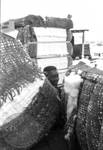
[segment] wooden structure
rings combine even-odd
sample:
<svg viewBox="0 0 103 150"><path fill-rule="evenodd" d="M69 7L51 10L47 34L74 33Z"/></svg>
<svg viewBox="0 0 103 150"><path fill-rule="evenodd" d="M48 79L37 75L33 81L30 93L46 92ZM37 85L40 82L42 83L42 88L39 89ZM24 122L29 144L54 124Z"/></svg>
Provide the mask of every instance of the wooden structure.
<svg viewBox="0 0 103 150"><path fill-rule="evenodd" d="M18 38L21 42L24 45L28 45L26 46L30 49L26 51L33 53L31 54L29 54L32 59L34 55L35 57L33 58L37 58L37 53L37 49L35 49L35 47L37 48L37 46L38 42L39 41L35 40L33 33L33 27L37 27L52 28L58 28L66 30L66 40L64 42L66 43L67 47L67 54L68 52L67 58L68 62L67 66L70 66L72 63L72 56L71 58L72 52L72 46L71 42L72 38L72 34L70 30L72 27L73 29L73 23L71 19L71 15L68 15L67 18L48 17L43 18L40 16L33 15L29 15L27 16L22 18L11 20L8 21L3 23L1 26L3 32L12 31L17 29L19 32L19 36L20 35ZM23 28L21 32L19 29ZM27 32L25 31L26 29L27 31ZM33 50L33 48L34 49L34 53ZM31 27L26 27L29 26ZM36 54L34 54L35 52Z"/></svg>
<svg viewBox="0 0 103 150"><path fill-rule="evenodd" d="M26 26L27 25L32 25L34 27L43 27L56 28L60 28L65 29L69 28L67 29L73 28L73 23L71 19L69 18L64 18L48 17L43 18L40 16L33 15L29 15L23 18L15 19L13 19L3 23L1 26L2 26L2 30L6 30L4 29L8 28L8 26L12 24L11 22L15 23L14 24L14 29L15 29Z"/></svg>
<svg viewBox="0 0 103 150"><path fill-rule="evenodd" d="M90 31L87 29L81 29L79 30L75 29L77 30L73 29L71 31L73 35L72 43L73 47L73 55L72 56L74 60L76 57L79 57L79 59L84 58L88 56L89 58L90 59L91 59L90 48L89 44L86 44L85 41L85 32ZM76 44L75 41L75 34L79 34L77 33L82 34L82 41L80 43Z"/></svg>

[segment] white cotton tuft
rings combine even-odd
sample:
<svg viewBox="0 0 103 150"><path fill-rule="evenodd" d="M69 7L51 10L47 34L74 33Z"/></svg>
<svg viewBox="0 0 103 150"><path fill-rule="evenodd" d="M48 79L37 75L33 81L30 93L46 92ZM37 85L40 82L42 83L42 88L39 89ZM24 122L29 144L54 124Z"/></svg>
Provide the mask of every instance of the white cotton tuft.
<svg viewBox="0 0 103 150"><path fill-rule="evenodd" d="M80 87L80 84L83 80L80 75L76 74L74 73L76 72L70 72L72 73L68 76L66 77L65 75L64 82L64 88L65 92L72 96L75 96L73 97L77 96L79 87Z"/></svg>
<svg viewBox="0 0 103 150"><path fill-rule="evenodd" d="M67 106L67 117L68 119L72 111L77 105L77 100L79 91L80 83L84 81L83 80L80 75L76 74L74 73L76 72L70 72L72 73L68 76L66 77L65 75L64 83L64 87L65 93L69 94L68 95Z"/></svg>

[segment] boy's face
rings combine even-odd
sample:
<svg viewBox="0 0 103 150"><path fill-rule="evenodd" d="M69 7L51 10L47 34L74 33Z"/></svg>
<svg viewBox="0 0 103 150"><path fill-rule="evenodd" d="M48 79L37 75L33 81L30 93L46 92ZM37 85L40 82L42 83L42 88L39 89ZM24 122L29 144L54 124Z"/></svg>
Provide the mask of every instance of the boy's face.
<svg viewBox="0 0 103 150"><path fill-rule="evenodd" d="M48 73L48 77L47 77L49 81L50 81L53 86L57 87L58 82L59 80L59 76L57 70L52 70Z"/></svg>

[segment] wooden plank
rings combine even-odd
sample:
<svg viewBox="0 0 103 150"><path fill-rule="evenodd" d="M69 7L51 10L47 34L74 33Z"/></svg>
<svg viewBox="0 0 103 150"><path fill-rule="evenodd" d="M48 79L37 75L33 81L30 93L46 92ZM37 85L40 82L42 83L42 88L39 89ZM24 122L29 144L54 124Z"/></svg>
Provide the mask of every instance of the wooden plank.
<svg viewBox="0 0 103 150"><path fill-rule="evenodd" d="M13 23L14 21L15 29L22 27L24 27L26 25L32 25L34 27L42 27L57 28L68 29L73 28L73 23L71 19L69 18L64 18L48 17L43 18L40 16L33 15L29 15L27 16L22 18L16 19L12 19ZM3 24L7 23L5 22L1 25L3 28ZM11 22L9 21L11 20L7 21L7 22Z"/></svg>
<svg viewBox="0 0 103 150"><path fill-rule="evenodd" d="M59 55L56 54L52 54L54 55L46 55L38 56L37 59L46 59L50 58L48 59L52 58L56 58L67 57L69 55L67 54L61 55L57 54Z"/></svg>
<svg viewBox="0 0 103 150"><path fill-rule="evenodd" d="M71 29L71 32L74 33L82 33L86 31L90 31L87 29Z"/></svg>
<svg viewBox="0 0 103 150"><path fill-rule="evenodd" d="M49 27L61 28L68 29L73 28L73 23L71 19L65 18L58 18L50 17L46 17L46 26Z"/></svg>

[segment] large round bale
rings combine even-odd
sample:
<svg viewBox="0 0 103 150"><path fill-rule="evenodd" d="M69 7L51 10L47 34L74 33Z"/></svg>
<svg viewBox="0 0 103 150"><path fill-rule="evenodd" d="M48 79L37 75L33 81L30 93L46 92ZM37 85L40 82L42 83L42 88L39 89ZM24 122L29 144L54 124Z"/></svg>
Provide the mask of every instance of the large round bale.
<svg viewBox="0 0 103 150"><path fill-rule="evenodd" d="M80 62L80 63L74 66L71 66L67 73L67 77L72 71L78 73L76 72L81 72L81 76L83 80L83 81L80 87L78 97L77 106L75 110L71 113L71 117L69 118L67 122L67 127L69 131L70 127L73 127L73 134L75 130L76 136L79 145L82 150L102 150L103 148L103 130L102 132L103 126L103 71L98 69L94 67L92 68L84 63L82 62ZM76 114L76 118L74 122L74 117Z"/></svg>
<svg viewBox="0 0 103 150"><path fill-rule="evenodd" d="M26 149L37 143L47 134L54 124L58 115L59 111L59 102L57 96L57 94L52 86L46 78L42 75L40 70L35 63L31 61L30 57L25 53L21 44L13 38L5 34L1 33L0 36L1 36L0 45L1 43L0 56L0 149L13 150L21 150Z"/></svg>

